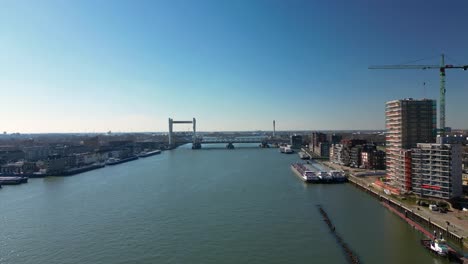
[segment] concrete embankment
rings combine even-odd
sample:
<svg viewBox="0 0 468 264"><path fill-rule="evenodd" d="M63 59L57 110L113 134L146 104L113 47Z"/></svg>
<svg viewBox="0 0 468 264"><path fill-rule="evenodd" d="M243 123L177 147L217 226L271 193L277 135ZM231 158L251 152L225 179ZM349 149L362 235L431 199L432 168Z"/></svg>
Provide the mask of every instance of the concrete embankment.
<svg viewBox="0 0 468 264"><path fill-rule="evenodd" d="M435 230L439 233L442 233L446 238L455 243L461 247L468 248L468 244L466 240L461 236L443 227L438 224L433 222L430 218L426 218L413 211L413 210L396 201L381 194L369 186L362 183L357 177L350 175L348 178L349 182L373 196L392 208L401 213L407 218L424 227L426 231L429 230Z"/></svg>

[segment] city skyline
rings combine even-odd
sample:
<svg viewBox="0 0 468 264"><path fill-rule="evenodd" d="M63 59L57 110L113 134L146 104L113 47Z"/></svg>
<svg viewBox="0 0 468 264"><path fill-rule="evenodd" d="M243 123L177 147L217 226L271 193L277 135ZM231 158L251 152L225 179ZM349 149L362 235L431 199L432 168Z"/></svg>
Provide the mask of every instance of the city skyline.
<svg viewBox="0 0 468 264"><path fill-rule="evenodd" d="M195 2L179 1L142 1L135 4L128 1L76 2L46 1L6 1L0 13L0 62L2 98L0 109L5 117L0 131L27 133L62 132L133 132L168 131L168 117L183 121L196 116L201 131L271 131L272 119L277 121L277 130L343 130L354 129L383 130L385 126L385 102L406 97L439 99L439 77L437 71L371 71L366 68L374 64L397 64L428 57L423 63L438 64L440 52L447 53L447 64L467 64L468 56L464 48L468 36L461 34L468 5L465 1L454 1L441 5L439 1L388 1L376 3L369 1L329 1L325 3L308 1L249 1L221 2L208 0ZM447 72L447 127L467 129L465 100L468 96L466 71ZM190 130L188 125L177 127L176 131Z"/></svg>

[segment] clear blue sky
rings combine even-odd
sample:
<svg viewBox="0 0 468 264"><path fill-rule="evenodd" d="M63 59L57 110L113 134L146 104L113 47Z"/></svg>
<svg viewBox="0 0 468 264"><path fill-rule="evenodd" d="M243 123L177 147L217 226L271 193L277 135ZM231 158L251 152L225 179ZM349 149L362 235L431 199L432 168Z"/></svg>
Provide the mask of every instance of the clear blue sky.
<svg viewBox="0 0 468 264"><path fill-rule="evenodd" d="M438 99L439 80L437 71L400 70L372 71L366 68L373 64L396 64L433 56L422 63L437 64L441 51L449 55L448 63L468 63L468 2L464 0L442 1L423 0L419 1L332 0L328 1L296 0L236 0L100 1L41 1L3 0L0 12L0 47L1 131L14 132L167 131L167 118L190 119L196 116L200 130L270 130L272 120L277 119L277 129L384 129L384 105L386 101L408 97ZM458 128L468 128L468 72L454 70L447 73L447 125ZM181 126L178 131L187 131L190 126Z"/></svg>

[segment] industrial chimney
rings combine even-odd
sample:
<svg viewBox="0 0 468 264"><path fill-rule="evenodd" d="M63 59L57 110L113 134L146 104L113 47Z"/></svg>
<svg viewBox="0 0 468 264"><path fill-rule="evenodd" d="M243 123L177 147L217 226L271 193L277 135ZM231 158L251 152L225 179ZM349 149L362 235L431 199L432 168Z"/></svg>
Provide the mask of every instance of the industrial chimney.
<svg viewBox="0 0 468 264"><path fill-rule="evenodd" d="M273 120L273 137L275 137L275 120Z"/></svg>

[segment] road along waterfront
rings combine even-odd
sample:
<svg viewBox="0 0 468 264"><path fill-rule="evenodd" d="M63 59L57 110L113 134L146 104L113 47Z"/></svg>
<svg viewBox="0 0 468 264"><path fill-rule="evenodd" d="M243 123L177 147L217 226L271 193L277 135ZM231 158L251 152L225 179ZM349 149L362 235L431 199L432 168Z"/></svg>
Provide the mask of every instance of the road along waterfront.
<svg viewBox="0 0 468 264"><path fill-rule="evenodd" d="M277 149L244 148L237 145L235 150L226 150L224 145L212 145L195 151L186 146L152 157L88 172L71 177L51 177L40 179L31 179L27 185L5 186L0 192L0 227L0 263L222 263L346 263L346 258L317 209L316 204L322 205L342 237L364 263L447 263L434 257L421 246L419 240L424 237L364 193L349 184L329 185L308 185L299 180L290 169L290 164L298 161L297 155L281 155Z"/></svg>

